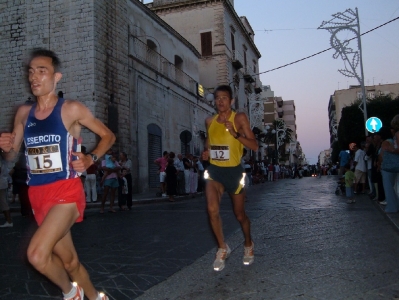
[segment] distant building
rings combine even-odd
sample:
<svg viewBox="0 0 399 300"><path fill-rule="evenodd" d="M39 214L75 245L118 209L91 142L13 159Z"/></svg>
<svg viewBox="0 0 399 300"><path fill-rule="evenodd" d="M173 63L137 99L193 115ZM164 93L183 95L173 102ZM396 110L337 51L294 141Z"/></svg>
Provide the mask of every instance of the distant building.
<svg viewBox="0 0 399 300"><path fill-rule="evenodd" d="M288 128L290 128L292 131L291 137L292 139L291 143L286 143L285 148L286 154L289 154L289 158L286 164L302 163L305 159L302 149L299 142L297 138L296 111L295 100L283 100L282 97L275 97L274 92L269 85L264 85L260 94L260 98L264 100L264 126L272 126L274 121L278 119L282 119ZM274 146L274 144L270 144L269 146Z"/></svg>
<svg viewBox="0 0 399 300"><path fill-rule="evenodd" d="M343 108L351 105L356 101L362 99L362 92L360 86L356 85L357 86L350 86L349 89L337 90L330 97L328 107L329 126L330 134L330 148L337 139L337 130L341 117ZM399 82L394 84L384 84L368 86L365 87L366 91L366 95L367 99L373 99L380 96L386 96L390 95L392 98L396 98L399 94Z"/></svg>

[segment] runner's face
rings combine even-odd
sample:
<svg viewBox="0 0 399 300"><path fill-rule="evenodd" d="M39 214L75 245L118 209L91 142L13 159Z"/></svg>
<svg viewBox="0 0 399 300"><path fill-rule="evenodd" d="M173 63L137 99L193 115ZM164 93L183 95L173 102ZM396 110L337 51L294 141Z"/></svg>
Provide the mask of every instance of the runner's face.
<svg viewBox="0 0 399 300"><path fill-rule="evenodd" d="M215 97L215 101L216 107L219 113L224 112L231 110L231 105L232 99L230 99L230 95L229 92L225 91L217 91Z"/></svg>
<svg viewBox="0 0 399 300"><path fill-rule="evenodd" d="M56 84L61 78L61 73L54 72L54 68L52 65L52 59L49 57L37 57L32 59L29 65L29 81L31 89L33 94L38 97L47 95L51 93L55 93Z"/></svg>

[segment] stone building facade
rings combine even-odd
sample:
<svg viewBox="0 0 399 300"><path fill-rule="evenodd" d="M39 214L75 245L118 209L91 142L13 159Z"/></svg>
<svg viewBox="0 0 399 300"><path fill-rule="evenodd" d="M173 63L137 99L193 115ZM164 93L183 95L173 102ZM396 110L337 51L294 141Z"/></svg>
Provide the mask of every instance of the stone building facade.
<svg viewBox="0 0 399 300"><path fill-rule="evenodd" d="M198 51L201 55L199 62L200 81L207 89L211 90L221 84L230 84L234 92L236 110L248 113L249 103L252 94L261 92L261 84L259 78L259 66L258 62L261 56L254 42L254 32L245 16L240 18L234 10L234 1L228 0L156 0L148 4L149 8L187 39Z"/></svg>
<svg viewBox="0 0 399 300"><path fill-rule="evenodd" d="M0 91L3 100L0 105L3 114L0 120L0 131L11 131L13 118L18 105L22 104L31 96L24 79L24 60L32 48L41 47L53 50L61 57L63 78L56 89L64 93L65 99L76 99L85 103L98 118L110 127L118 138L114 149L127 152L133 163L133 173L135 192L141 192L158 185L157 171L153 160L165 150L179 152L183 150L198 154L203 145L204 137L204 119L213 113L213 108L196 93L199 80L198 62L200 55L196 49L176 31L149 10L147 6L138 1L128 0L69 1L53 0L15 0L0 4L0 63L3 68L0 78ZM97 137L86 129L82 130L83 143L89 151L97 144Z"/></svg>

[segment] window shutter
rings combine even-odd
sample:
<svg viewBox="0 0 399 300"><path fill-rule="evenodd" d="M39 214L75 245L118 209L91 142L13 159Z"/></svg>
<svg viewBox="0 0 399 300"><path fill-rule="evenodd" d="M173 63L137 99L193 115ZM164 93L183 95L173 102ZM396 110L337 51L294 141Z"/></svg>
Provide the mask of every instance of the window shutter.
<svg viewBox="0 0 399 300"><path fill-rule="evenodd" d="M212 54L212 36L211 32L203 32L205 33L201 33L201 48L202 56L211 56Z"/></svg>

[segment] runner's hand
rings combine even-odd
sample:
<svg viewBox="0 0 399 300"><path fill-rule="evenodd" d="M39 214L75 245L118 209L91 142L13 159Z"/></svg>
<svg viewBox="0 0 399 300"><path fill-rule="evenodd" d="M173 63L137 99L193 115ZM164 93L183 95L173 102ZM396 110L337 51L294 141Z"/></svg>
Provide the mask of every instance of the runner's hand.
<svg viewBox="0 0 399 300"><path fill-rule="evenodd" d="M89 167L93 164L93 160L92 160L91 156L83 154L84 153L78 152L72 152L72 156L73 155L77 157L77 159L72 161L72 166L75 171L79 172L83 172Z"/></svg>
<svg viewBox="0 0 399 300"><path fill-rule="evenodd" d="M202 160L207 161L209 160L209 150L205 150L203 151L201 157L202 155Z"/></svg>
<svg viewBox="0 0 399 300"><path fill-rule="evenodd" d="M3 151L8 153L9 152L13 149L14 145L15 135L15 133L2 133L0 136L0 147Z"/></svg>
<svg viewBox="0 0 399 300"><path fill-rule="evenodd" d="M225 124L226 130L227 132L228 130L230 134L234 136L236 135L236 133L234 129L233 123L227 120L226 120L224 124Z"/></svg>

